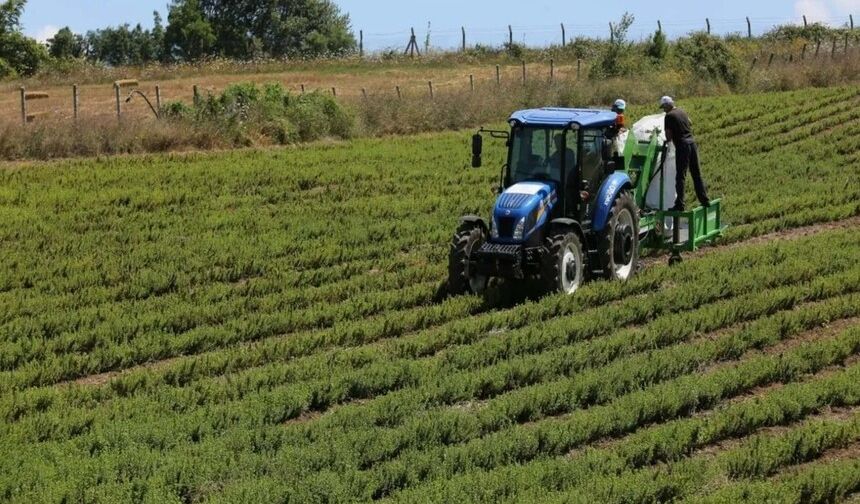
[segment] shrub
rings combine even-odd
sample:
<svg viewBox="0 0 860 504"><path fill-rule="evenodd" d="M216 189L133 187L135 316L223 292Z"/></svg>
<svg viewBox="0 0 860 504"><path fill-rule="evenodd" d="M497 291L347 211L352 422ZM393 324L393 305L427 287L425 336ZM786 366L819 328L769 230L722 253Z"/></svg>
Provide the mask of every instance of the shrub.
<svg viewBox="0 0 860 504"><path fill-rule="evenodd" d="M241 139L240 144L245 144L254 130L278 143L315 140L328 136L347 138L351 136L353 128L353 118L331 97L318 92L296 95L292 95L278 83L266 84L262 88L253 83L242 83L229 86L219 95L211 95L201 101L194 109L177 106L167 116L188 118L193 115L196 121L212 122L230 131L233 137Z"/></svg>
<svg viewBox="0 0 860 504"><path fill-rule="evenodd" d="M733 88L737 88L742 83L742 66L737 56L719 38L703 32L699 32L678 41L675 48L675 53L682 68L687 69L697 78L710 81L721 80Z"/></svg>
<svg viewBox="0 0 860 504"><path fill-rule="evenodd" d="M17 73L13 67L4 59L0 57L0 79L7 78L13 78L17 76Z"/></svg>
<svg viewBox="0 0 860 504"><path fill-rule="evenodd" d="M645 51L646 55L650 58L653 63L658 63L663 61L668 52L668 45L666 36L661 30L657 30L649 39L646 45Z"/></svg>

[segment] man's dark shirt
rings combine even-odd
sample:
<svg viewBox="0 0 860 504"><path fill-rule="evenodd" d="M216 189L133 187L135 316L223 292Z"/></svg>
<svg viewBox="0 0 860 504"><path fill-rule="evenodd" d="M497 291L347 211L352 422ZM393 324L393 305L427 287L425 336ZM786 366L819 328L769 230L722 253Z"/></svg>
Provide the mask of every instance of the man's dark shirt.
<svg viewBox="0 0 860 504"><path fill-rule="evenodd" d="M691 122L688 115L682 110L676 107L666 114L665 119L665 129L671 132L673 142L677 147L681 142L688 143L693 143L694 139L692 133L692 129Z"/></svg>

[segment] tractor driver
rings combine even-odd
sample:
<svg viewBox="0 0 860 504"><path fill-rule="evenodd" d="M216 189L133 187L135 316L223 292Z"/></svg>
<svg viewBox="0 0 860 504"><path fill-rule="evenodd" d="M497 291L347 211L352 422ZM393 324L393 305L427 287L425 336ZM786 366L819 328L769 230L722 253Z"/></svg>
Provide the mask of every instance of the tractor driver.
<svg viewBox="0 0 860 504"><path fill-rule="evenodd" d="M563 139L563 133L559 132L554 135L553 140L555 148L555 152L549 157L550 173L550 177L557 182L561 182L561 158ZM569 147L565 149L565 172L569 173L575 165L575 151Z"/></svg>

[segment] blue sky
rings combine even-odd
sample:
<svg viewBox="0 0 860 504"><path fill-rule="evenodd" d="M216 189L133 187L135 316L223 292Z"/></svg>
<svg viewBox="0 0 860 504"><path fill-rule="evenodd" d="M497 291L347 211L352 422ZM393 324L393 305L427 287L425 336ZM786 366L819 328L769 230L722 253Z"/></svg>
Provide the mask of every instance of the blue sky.
<svg viewBox="0 0 860 504"><path fill-rule="evenodd" d="M515 40L531 45L542 45L561 41L560 23L565 23L569 38L577 35L606 36L609 21L617 20L626 10L637 17L630 34L636 40L654 31L658 18L671 38L704 27L706 17L710 18L713 32L721 33L746 31L746 16L750 16L754 31L760 32L775 24L800 21L801 16L835 25L846 24L850 13L860 29L860 0L720 0L683 2L672 0L645 1L639 0L607 0L588 2L573 0L471 0L435 0L422 2L406 0L335 0L343 12L349 13L357 35L359 28L365 32L365 46L371 50L405 46L409 27L414 25L422 48L429 23L431 46L438 48L450 48L460 43L460 26L466 26L468 43L500 44L507 40L507 25L513 25ZM166 20L166 0L28 0L22 21L27 34L41 40L49 38L59 28L67 25L77 32L125 23L152 26L152 10L158 10Z"/></svg>

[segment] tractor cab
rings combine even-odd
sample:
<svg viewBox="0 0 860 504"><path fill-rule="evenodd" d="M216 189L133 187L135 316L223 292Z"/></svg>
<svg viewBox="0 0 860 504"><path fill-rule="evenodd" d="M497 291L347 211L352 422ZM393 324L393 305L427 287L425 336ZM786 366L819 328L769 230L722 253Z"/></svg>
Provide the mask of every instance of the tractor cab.
<svg viewBox="0 0 860 504"><path fill-rule="evenodd" d="M515 112L508 120L510 131L482 130L473 137L473 167L481 167L483 133L507 140L507 162L503 167L500 192L489 221L477 216L464 216L452 249L451 280L463 290L479 291L490 277L546 279L549 289L573 292L587 275L606 271L595 266L604 262L597 253L599 235L611 217L610 210L619 194L631 185L623 173L615 174L615 165L610 158L611 135L618 116L612 111L584 109L542 108ZM625 236L611 243L626 241L618 260L632 265L635 253L635 208L626 208ZM595 255L592 262L587 260L587 254ZM586 272L586 265L594 266Z"/></svg>

